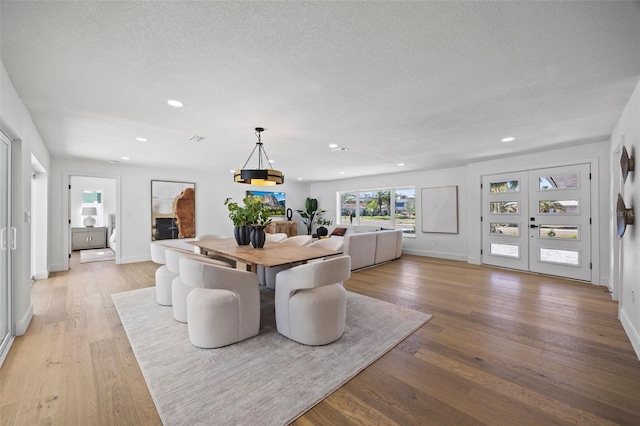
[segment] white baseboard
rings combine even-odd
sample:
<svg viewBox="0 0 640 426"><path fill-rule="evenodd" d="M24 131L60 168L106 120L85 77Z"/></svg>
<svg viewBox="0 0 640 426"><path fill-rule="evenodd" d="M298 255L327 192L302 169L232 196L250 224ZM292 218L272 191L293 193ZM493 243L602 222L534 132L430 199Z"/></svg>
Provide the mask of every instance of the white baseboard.
<svg viewBox="0 0 640 426"><path fill-rule="evenodd" d="M481 258L473 257L468 256L466 260L467 260L467 262L471 264L479 265L481 264L480 259Z"/></svg>
<svg viewBox="0 0 640 426"><path fill-rule="evenodd" d="M418 250L403 249L402 254L408 254L420 256L447 259L451 260L466 261L467 257L463 255L452 254L448 253L437 252Z"/></svg>
<svg viewBox="0 0 640 426"><path fill-rule="evenodd" d="M50 272L66 271L68 269L63 266L65 265L59 264L52 264L54 265L49 265L49 268L48 268Z"/></svg>
<svg viewBox="0 0 640 426"><path fill-rule="evenodd" d="M49 271L39 271L41 272L36 272L33 277L34 279L38 280L47 279L49 276Z"/></svg>
<svg viewBox="0 0 640 426"><path fill-rule="evenodd" d="M24 335L28 327L33 316L33 304L29 304L29 308L23 317L17 321L15 326L16 328L15 333L16 331L16 336Z"/></svg>
<svg viewBox="0 0 640 426"><path fill-rule="evenodd" d="M636 354L640 361L640 335L632 323L624 310L620 310L620 320L626 333L630 340Z"/></svg>

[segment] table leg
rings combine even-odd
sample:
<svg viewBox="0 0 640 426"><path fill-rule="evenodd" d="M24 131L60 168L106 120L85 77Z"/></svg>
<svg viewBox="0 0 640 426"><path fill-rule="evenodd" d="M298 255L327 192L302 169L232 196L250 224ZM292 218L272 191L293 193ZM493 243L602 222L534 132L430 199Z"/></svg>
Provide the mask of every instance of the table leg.
<svg viewBox="0 0 640 426"><path fill-rule="evenodd" d="M250 264L238 261L236 261L236 269L244 271L248 271L250 272L257 273L257 265L255 264Z"/></svg>

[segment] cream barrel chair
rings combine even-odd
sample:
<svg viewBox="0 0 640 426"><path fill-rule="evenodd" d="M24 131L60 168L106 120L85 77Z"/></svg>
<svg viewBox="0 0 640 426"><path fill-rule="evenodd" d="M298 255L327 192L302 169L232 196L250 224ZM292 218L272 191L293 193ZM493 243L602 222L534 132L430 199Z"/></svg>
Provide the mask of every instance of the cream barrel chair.
<svg viewBox="0 0 640 426"><path fill-rule="evenodd" d="M284 233L275 233L271 234L266 234L266 241L277 242L281 242L287 239L288 235Z"/></svg>
<svg viewBox="0 0 640 426"><path fill-rule="evenodd" d="M155 274L156 282L156 298L159 305L172 306L172 283L175 277L177 277L179 273L178 267L176 263L172 263L171 267L167 265L166 250L173 250L182 253L190 253L185 250L174 247L170 247L163 243L163 241L155 241L150 244L151 258L153 262L162 265L157 269Z"/></svg>
<svg viewBox="0 0 640 426"><path fill-rule="evenodd" d="M320 262L304 264L278 273L275 294L275 306L277 331L287 338L306 345L324 345L338 340L344 332L346 316L346 291L341 283L351 276L351 264L349 255L329 258Z"/></svg>
<svg viewBox="0 0 640 426"><path fill-rule="evenodd" d="M200 261L191 257L181 257L180 262L180 279L185 285L192 288L186 299L186 310L189 338L193 345L203 348L215 348L228 345L254 336L259 333L260 317L260 298L258 282L255 274Z"/></svg>
<svg viewBox="0 0 640 426"><path fill-rule="evenodd" d="M208 258L206 256L195 254L194 253L177 249L166 249L165 254L169 271L175 274L171 284L171 303L173 310L174 319L180 322L187 322L187 316L186 299L193 287L185 284L181 279L180 274L180 260L185 257L222 267L231 267L230 263Z"/></svg>
<svg viewBox="0 0 640 426"><path fill-rule="evenodd" d="M276 283L276 277L277 273L289 268L289 265L281 265L283 266L265 267L259 266L257 271L260 284L265 285L274 290ZM312 237L309 235L301 235L299 236L295 236L282 240L279 244L302 246L310 245L312 241Z"/></svg>

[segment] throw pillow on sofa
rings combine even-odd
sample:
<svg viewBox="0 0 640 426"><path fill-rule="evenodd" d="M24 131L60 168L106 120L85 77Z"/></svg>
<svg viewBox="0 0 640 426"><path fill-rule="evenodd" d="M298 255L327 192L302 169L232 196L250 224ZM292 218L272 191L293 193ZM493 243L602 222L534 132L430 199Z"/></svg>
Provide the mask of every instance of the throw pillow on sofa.
<svg viewBox="0 0 640 426"><path fill-rule="evenodd" d="M342 227L338 227L334 229L331 234L333 236L344 236L347 230L347 228Z"/></svg>

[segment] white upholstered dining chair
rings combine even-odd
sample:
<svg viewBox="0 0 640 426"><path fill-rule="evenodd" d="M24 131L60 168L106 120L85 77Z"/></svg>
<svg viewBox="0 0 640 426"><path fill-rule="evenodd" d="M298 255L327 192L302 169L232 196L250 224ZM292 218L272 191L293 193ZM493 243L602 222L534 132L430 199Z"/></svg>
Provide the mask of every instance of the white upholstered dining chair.
<svg viewBox="0 0 640 426"><path fill-rule="evenodd" d="M187 322L187 315L186 300L188 295L194 287L183 282L181 278L181 258L187 258L194 259L198 261L222 267L230 268L232 266L229 263L218 260L208 258L204 256L181 250L175 249L167 249L165 253L168 269L175 274L171 284L171 302L174 319L180 322Z"/></svg>
<svg viewBox="0 0 640 426"><path fill-rule="evenodd" d="M191 257L181 257L180 262L180 279L184 285L192 288L186 299L186 311L189 337L192 344L202 348L215 348L228 345L257 335L259 331L260 317L260 296L256 274L217 265Z"/></svg>
<svg viewBox="0 0 640 426"><path fill-rule="evenodd" d="M275 295L276 326L279 333L292 340L307 345L324 345L339 339L344 332L346 317L346 291L343 286L343 282L351 276L351 266L350 257L345 255L326 259L320 262L310 263L294 267L278 273Z"/></svg>

